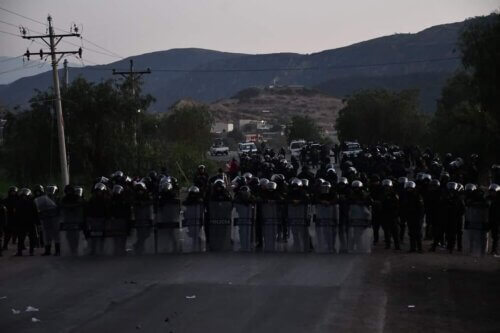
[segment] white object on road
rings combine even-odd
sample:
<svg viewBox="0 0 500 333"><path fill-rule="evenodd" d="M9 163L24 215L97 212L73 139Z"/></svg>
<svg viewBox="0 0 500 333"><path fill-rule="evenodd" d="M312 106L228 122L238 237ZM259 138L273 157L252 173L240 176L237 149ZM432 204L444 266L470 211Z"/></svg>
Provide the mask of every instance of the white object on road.
<svg viewBox="0 0 500 333"><path fill-rule="evenodd" d="M195 299L196 297L196 295L190 295L192 296L187 296L184 298L189 299Z"/></svg>
<svg viewBox="0 0 500 333"><path fill-rule="evenodd" d="M14 315L20 314L18 313L22 312L20 310L12 309L11 310Z"/></svg>
<svg viewBox="0 0 500 333"><path fill-rule="evenodd" d="M34 317L32 317L31 320L33 322L39 322L42 321Z"/></svg>
<svg viewBox="0 0 500 333"><path fill-rule="evenodd" d="M24 311L27 312L38 312L39 310L40 309L31 306L27 306L26 310Z"/></svg>
<svg viewBox="0 0 500 333"><path fill-rule="evenodd" d="M1 298L0 296L0 300L8 299L7 298L7 296L2 296Z"/></svg>
<svg viewBox="0 0 500 333"><path fill-rule="evenodd" d="M408 305L408 308L415 308L415 305Z"/></svg>

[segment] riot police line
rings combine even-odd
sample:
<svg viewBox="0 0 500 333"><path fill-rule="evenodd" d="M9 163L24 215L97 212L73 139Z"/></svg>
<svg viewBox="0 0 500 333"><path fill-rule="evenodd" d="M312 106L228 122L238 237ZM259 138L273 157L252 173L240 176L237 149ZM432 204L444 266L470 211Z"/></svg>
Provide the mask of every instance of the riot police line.
<svg viewBox="0 0 500 333"><path fill-rule="evenodd" d="M2 201L1 228L3 232L3 249L7 249L12 239L16 239L17 255L22 255L28 238L30 255L37 246L45 249L43 255L111 255L222 251L306 252L335 253L369 253L379 240L379 230L383 229L386 249L401 250L407 233L410 252L422 252L422 238L432 240L431 251L441 248L479 256L484 255L490 245L492 254L497 251L500 202L500 186L493 182L485 190L472 183L461 185L458 180L474 178L474 155L467 163L457 158L440 161L438 154L405 152L395 147L366 147L364 154L343 159L338 170L325 155L317 171L307 165L295 166L282 155L266 149L266 155L241 156L238 171L232 180L221 170L210 178L202 164L197 168L185 199L181 200L179 185L176 178L152 172L145 178L133 180L117 170L110 178L102 177L95 180L89 199L85 200L83 187L68 185L60 199L57 186L37 186L33 189L11 187L6 199ZM500 167L492 166L492 180L496 181Z"/></svg>

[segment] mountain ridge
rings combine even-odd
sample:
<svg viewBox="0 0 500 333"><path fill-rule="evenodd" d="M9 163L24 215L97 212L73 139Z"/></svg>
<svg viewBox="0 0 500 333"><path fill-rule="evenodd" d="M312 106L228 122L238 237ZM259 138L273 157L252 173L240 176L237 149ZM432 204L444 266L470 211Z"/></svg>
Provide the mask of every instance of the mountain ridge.
<svg viewBox="0 0 500 333"><path fill-rule="evenodd" d="M155 51L127 58L105 65L70 68L70 81L80 75L91 81L98 82L112 78L111 69L129 69L129 59L134 59L134 68L139 69L150 67L153 72L143 77L143 92L152 94L157 100L151 111L161 112L166 111L171 104L183 98L190 98L208 103L229 97L246 88L254 86L265 86L277 82L281 85L300 85L317 88L331 95L335 95L341 98L357 90L369 87L388 87L394 89L390 83L392 77L406 80L405 86L409 88L423 88L428 89L421 103L427 112L432 112L436 106L432 103L439 95L440 90L438 86L430 90L425 87L423 77L427 76L436 78L438 82L443 82L459 68L460 64L456 50L458 36L466 21L429 27L417 33L388 35L338 48L307 54L288 52L261 54L233 53L200 48L178 48L162 51ZM32 96L34 89L44 90L51 86L51 73L43 73L27 78L23 78L0 88L0 103L11 108L15 105L27 103ZM343 81L348 81L350 89L339 89L338 84Z"/></svg>

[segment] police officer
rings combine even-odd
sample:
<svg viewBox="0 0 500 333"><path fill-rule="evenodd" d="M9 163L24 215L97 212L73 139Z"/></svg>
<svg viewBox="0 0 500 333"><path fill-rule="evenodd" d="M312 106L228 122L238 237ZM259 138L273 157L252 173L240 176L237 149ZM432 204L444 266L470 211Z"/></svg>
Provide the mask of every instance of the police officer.
<svg viewBox="0 0 500 333"><path fill-rule="evenodd" d="M438 245L444 245L444 240L445 222L441 212L442 202L442 198L443 190L442 192L440 181L437 179L433 179L429 185L429 189L427 195L428 200L425 206L426 214L426 223L432 226L432 238L433 240L430 251L433 252L435 251Z"/></svg>
<svg viewBox="0 0 500 333"><path fill-rule="evenodd" d="M349 209L348 198L350 195L350 188L346 177L340 177L336 187L336 191L338 196L339 208L339 243L340 241L339 253L343 253L347 252L348 225L348 211Z"/></svg>
<svg viewBox="0 0 500 333"><path fill-rule="evenodd" d="M496 184L490 184L488 192L488 198L490 205L489 218L492 241L491 254L498 255L498 249L500 222L500 185Z"/></svg>
<svg viewBox="0 0 500 333"><path fill-rule="evenodd" d="M422 231L424 211L424 203L422 198L416 190L416 184L412 181L408 181L405 185L406 192L402 207L408 226L409 235L410 241L410 248L409 252L413 252L418 251L420 254L422 251Z"/></svg>
<svg viewBox="0 0 500 333"><path fill-rule="evenodd" d="M449 182L447 185L447 192L444 201L445 217L446 229L445 229L447 244L447 248L450 253L452 253L456 244L458 251L462 251L463 216L465 212L465 205L459 193L460 185L455 182Z"/></svg>
<svg viewBox="0 0 500 333"><path fill-rule="evenodd" d="M16 242L17 236L15 233L17 223L16 214L16 208L18 200L18 188L12 185L8 190L7 197L2 201L7 211L6 219L4 229L4 234L2 247L3 251L8 249L8 245L11 239Z"/></svg>
<svg viewBox="0 0 500 333"><path fill-rule="evenodd" d="M372 175L370 180L369 191L373 200L372 223L374 242L374 244L377 244L379 239L379 232L381 224L381 219L382 215L381 206L382 197L384 193L384 190L380 182L380 177L376 174Z"/></svg>
<svg viewBox="0 0 500 333"><path fill-rule="evenodd" d="M36 208L33 201L31 190L27 188L24 188L19 191L19 199L15 208L17 221L15 231L18 237L17 244L18 247L16 256L22 256L23 254L24 243L27 236L29 239L29 255L33 256L36 243L36 225L38 220Z"/></svg>
<svg viewBox="0 0 500 333"><path fill-rule="evenodd" d="M383 193L381 197L381 215L382 227L384 231L385 241L385 248L390 250L391 244L391 237L394 242L394 246L396 250L400 250L399 237L399 224L400 206L399 197L393 188L393 184L392 180L388 179L384 179L382 182Z"/></svg>
<svg viewBox="0 0 500 333"><path fill-rule="evenodd" d="M61 225L61 229L63 232L67 242L68 248L67 250L73 255L78 255L79 249L84 247L80 244L81 232L84 226L85 217L84 212L85 206L85 202L83 198L83 188L71 185L66 185L64 189L64 195L60 203L60 209L62 218Z"/></svg>

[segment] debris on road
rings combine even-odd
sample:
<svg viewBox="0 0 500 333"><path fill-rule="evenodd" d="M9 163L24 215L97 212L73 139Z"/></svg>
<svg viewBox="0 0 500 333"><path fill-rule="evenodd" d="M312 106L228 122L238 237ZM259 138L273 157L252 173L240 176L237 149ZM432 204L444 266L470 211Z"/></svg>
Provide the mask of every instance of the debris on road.
<svg viewBox="0 0 500 333"><path fill-rule="evenodd" d="M21 312L20 310L12 309L11 310L14 315L20 314L18 313L22 313Z"/></svg>
<svg viewBox="0 0 500 333"><path fill-rule="evenodd" d="M415 308L415 305L408 305L408 308Z"/></svg>
<svg viewBox="0 0 500 333"><path fill-rule="evenodd" d="M24 311L27 312L38 312L39 310L40 309L31 306L27 306L26 310Z"/></svg>
<svg viewBox="0 0 500 333"><path fill-rule="evenodd" d="M195 299L196 297L196 295L190 295L192 296L187 296L184 298L189 299Z"/></svg>
<svg viewBox="0 0 500 333"><path fill-rule="evenodd" d="M40 322L42 321L37 318L33 317L31 319L32 322Z"/></svg>
<svg viewBox="0 0 500 333"><path fill-rule="evenodd" d="M142 329L142 325L141 324L137 324L139 325L136 325L136 329L138 330Z"/></svg>
<svg viewBox="0 0 500 333"><path fill-rule="evenodd" d="M428 281L429 280L433 279L431 277L427 277Z"/></svg>
<svg viewBox="0 0 500 333"><path fill-rule="evenodd" d="M2 296L1 298L0 296L0 300L8 299L7 298L7 296Z"/></svg>

